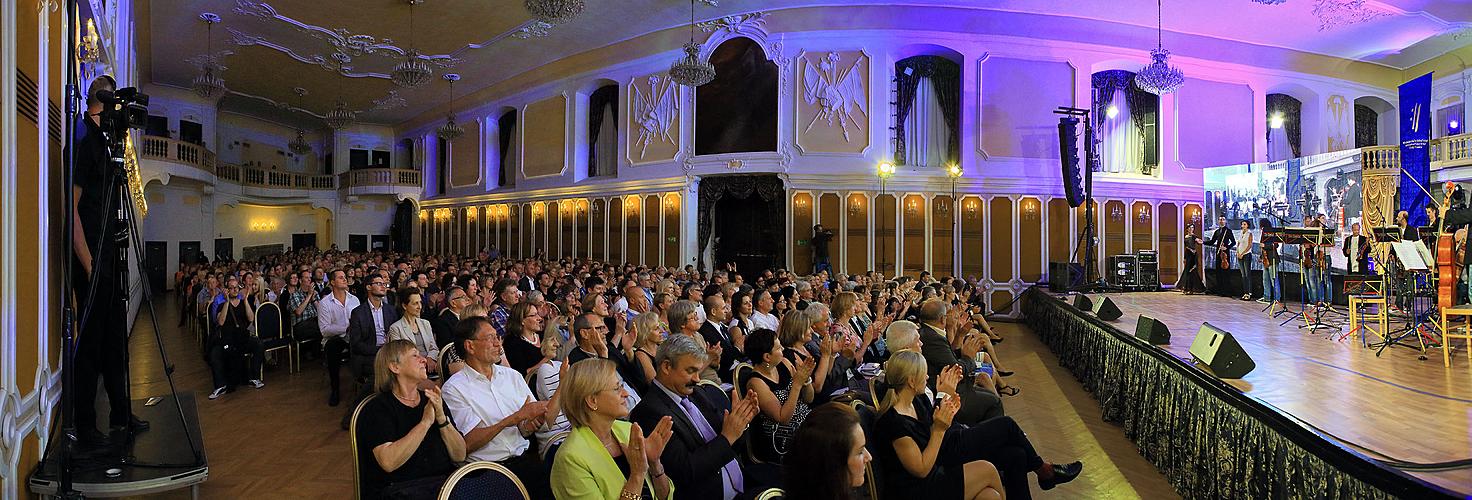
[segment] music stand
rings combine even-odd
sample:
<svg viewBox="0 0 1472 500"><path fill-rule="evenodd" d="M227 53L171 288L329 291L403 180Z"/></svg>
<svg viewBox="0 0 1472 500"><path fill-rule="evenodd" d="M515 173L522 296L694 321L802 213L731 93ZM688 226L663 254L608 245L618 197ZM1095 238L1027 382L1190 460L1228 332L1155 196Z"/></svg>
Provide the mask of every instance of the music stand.
<svg viewBox="0 0 1472 500"><path fill-rule="evenodd" d="M1307 328L1312 331L1323 328L1338 328L1323 322L1323 315L1321 311L1311 315L1307 312L1310 306L1305 299L1307 286L1319 286L1318 282L1309 284L1307 277L1308 263L1301 252L1299 260L1301 285L1300 292L1302 307L1300 312L1294 313L1279 325L1284 326L1296 317L1302 317L1305 323L1298 328ZM1326 246L1325 241L1332 243L1334 236L1334 232L1321 227L1291 227L1284 230L1284 242L1288 244L1295 244L1320 247Z"/></svg>
<svg viewBox="0 0 1472 500"><path fill-rule="evenodd" d="M1264 272L1266 274L1267 265L1266 258L1266 245L1270 243L1284 243L1284 228L1278 227L1273 227L1264 225L1262 231L1263 258ZM1278 266L1283 254L1281 248L1278 252L1278 257L1272 265L1275 267ZM1261 312L1266 312L1273 308L1274 302L1270 301ZM1276 317L1287 312L1286 305L1284 310L1273 313L1270 317ZM1273 283L1278 287L1279 302L1281 302L1281 285L1277 283ZM1269 292L1266 288L1264 291L1264 297L1269 296Z"/></svg>

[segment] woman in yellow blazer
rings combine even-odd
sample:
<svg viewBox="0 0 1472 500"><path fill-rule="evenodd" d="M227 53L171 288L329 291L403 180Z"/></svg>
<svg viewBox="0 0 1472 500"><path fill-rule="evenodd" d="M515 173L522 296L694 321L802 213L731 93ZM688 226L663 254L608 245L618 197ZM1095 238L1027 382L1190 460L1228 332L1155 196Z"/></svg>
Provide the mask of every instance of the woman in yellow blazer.
<svg viewBox="0 0 1472 500"><path fill-rule="evenodd" d="M559 398L566 417L574 428L556 452L551 477L553 493L558 500L637 500L643 498L646 488L659 500L671 500L674 486L664 472L660 457L672 434L672 420L667 415L646 438L638 425L619 420L628 416L627 394L617 375L614 363L605 359L591 358L573 364L561 382Z"/></svg>

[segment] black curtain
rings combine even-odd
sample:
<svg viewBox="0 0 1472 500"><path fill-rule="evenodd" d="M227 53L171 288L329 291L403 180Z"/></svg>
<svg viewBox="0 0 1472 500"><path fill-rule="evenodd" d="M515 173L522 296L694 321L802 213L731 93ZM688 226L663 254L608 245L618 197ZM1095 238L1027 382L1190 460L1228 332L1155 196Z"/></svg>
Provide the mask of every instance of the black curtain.
<svg viewBox="0 0 1472 500"><path fill-rule="evenodd" d="M775 175L732 175L726 176L702 177L699 184L697 222L698 220L698 269L705 269L704 254L713 232L711 212L718 202L725 198L745 199L754 195L758 196L769 205L769 214L785 214L784 200L785 188L782 180ZM779 244L780 254L785 254L785 241Z"/></svg>
<svg viewBox="0 0 1472 500"><path fill-rule="evenodd" d="M510 172L508 168L509 153L511 148L511 143L517 123L517 117L516 110L505 112L498 120L500 159L498 170L498 186L506 186L511 184L514 179L514 173Z"/></svg>
<svg viewBox="0 0 1472 500"><path fill-rule="evenodd" d="M612 106L613 115L616 119L618 112L617 86L610 85L599 88L589 96L588 169L587 177L595 177L600 174L597 169L599 153L612 154L617 152L599 152L597 141L603 121L603 108L607 105ZM615 127L617 123L608 125Z"/></svg>
<svg viewBox="0 0 1472 500"><path fill-rule="evenodd" d="M412 201L405 199L397 203L395 214L390 229L390 239L393 251L401 253L408 253L412 252L413 221L417 215Z"/></svg>
<svg viewBox="0 0 1472 500"><path fill-rule="evenodd" d="M1301 102L1291 96L1284 94L1268 94L1266 98L1268 119L1275 113L1281 113L1284 121L1284 127L1291 149L1292 157L1301 157ZM1267 131L1271 135L1271 127Z"/></svg>
<svg viewBox="0 0 1472 500"><path fill-rule="evenodd" d="M1355 116L1355 147L1360 148L1374 146L1378 145L1378 113L1368 106L1357 104L1354 106Z"/></svg>
<svg viewBox="0 0 1472 500"><path fill-rule="evenodd" d="M1146 165L1158 165L1158 127L1147 127L1158 124L1158 96L1140 89L1133 84L1136 73L1124 70L1109 70L1092 74L1091 85L1094 90L1092 108L1095 130L1102 130L1108 106L1116 91L1123 91L1132 123L1140 132L1143 143L1144 161ZM1091 165L1095 171L1099 171L1102 165ZM1147 128L1153 133L1146 135Z"/></svg>
<svg viewBox="0 0 1472 500"><path fill-rule="evenodd" d="M896 62L897 115L895 132L896 136L896 147L895 160L896 164L904 164L906 155L905 132L905 121L913 106L920 78L925 77L930 79L935 88L940 107L948 128L947 157L952 161L959 161L960 65L955 62L940 56L926 56L909 57Z"/></svg>

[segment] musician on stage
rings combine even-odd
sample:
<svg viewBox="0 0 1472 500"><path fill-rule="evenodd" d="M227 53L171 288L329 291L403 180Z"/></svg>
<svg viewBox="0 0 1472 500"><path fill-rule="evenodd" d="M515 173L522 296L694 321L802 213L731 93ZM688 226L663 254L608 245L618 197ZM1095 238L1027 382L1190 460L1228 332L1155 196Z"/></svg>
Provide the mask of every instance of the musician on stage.
<svg viewBox="0 0 1472 500"><path fill-rule="evenodd" d="M1262 242L1263 296L1258 302L1270 303L1275 308L1281 307L1281 294L1278 274L1279 250L1280 243L1275 240L1271 241L1265 236ZM1271 227L1270 221L1264 217L1259 223L1265 234Z"/></svg>
<svg viewBox="0 0 1472 500"><path fill-rule="evenodd" d="M1345 238L1342 248L1342 254L1350 260L1347 265L1348 273L1353 275L1366 274L1368 270L1368 262L1370 251L1369 239L1362 232L1362 225L1358 222L1351 224L1351 234Z"/></svg>
<svg viewBox="0 0 1472 500"><path fill-rule="evenodd" d="M1241 275L1241 285L1243 293L1241 299L1245 301L1252 300L1251 268L1252 254L1252 247L1254 240L1249 220L1243 219L1240 223L1240 229L1236 235L1236 254Z"/></svg>
<svg viewBox="0 0 1472 500"><path fill-rule="evenodd" d="M1413 241L1418 240L1418 228L1410 226L1408 217L1409 217L1408 211L1402 210L1396 213L1396 224L1400 231L1400 239L1404 241Z"/></svg>
<svg viewBox="0 0 1472 500"><path fill-rule="evenodd" d="M1231 296L1227 286L1227 282L1231 268L1230 258L1232 250L1236 248L1236 238L1232 231L1227 224L1227 218L1221 215L1218 219L1218 225L1213 234L1206 244L1215 250L1217 259L1214 269L1215 278L1215 291L1218 295Z"/></svg>
<svg viewBox="0 0 1472 500"><path fill-rule="evenodd" d="M1301 268L1304 273L1308 304L1322 305L1327 301L1322 284L1326 268L1327 257L1322 247L1316 244L1300 244ZM1311 228L1322 228L1324 225L1322 217L1307 218L1306 227Z"/></svg>
<svg viewBox="0 0 1472 500"><path fill-rule="evenodd" d="M1201 264L1201 257L1203 241L1197 234L1194 224L1188 224L1186 228L1185 239L1184 266L1176 288L1188 295L1201 294L1205 292L1205 287L1203 282Z"/></svg>

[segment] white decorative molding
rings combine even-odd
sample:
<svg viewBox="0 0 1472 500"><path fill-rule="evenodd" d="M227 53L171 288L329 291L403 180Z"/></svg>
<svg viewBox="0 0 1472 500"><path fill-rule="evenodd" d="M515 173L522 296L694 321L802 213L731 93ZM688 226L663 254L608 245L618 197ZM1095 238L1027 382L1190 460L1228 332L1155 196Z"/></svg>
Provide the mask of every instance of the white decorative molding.
<svg viewBox="0 0 1472 500"><path fill-rule="evenodd" d="M806 133L821 122L831 128L835 126L840 127L845 142L852 143L851 125L857 133L867 133L866 124L869 120L867 83L859 71L869 57L863 53L851 63L839 68L841 57L836 51L829 51L818 57L816 62L800 55L803 71L803 89L802 98L807 104L817 106L819 112L808 124L797 124L802 127L802 133ZM862 121L854 115L854 111L863 116Z"/></svg>
<svg viewBox="0 0 1472 500"><path fill-rule="evenodd" d="M1318 31L1324 31L1366 22L1382 17L1390 16L1391 12L1368 6L1365 0L1317 0L1313 8L1313 13L1319 20Z"/></svg>
<svg viewBox="0 0 1472 500"><path fill-rule="evenodd" d="M554 25L541 21L534 21L513 32L511 36L520 39L540 38L547 36Z"/></svg>
<svg viewBox="0 0 1472 500"><path fill-rule="evenodd" d="M636 84L630 85L632 106L638 133L638 137L633 144L639 147L638 160L635 161L633 148L629 148L628 155L631 163L637 163L645 158L648 146L655 142L667 143L679 147L678 130L674 129L675 122L679 118L680 108L678 87L668 76L655 74L648 77L648 81L651 95L645 95Z"/></svg>
<svg viewBox="0 0 1472 500"><path fill-rule="evenodd" d="M723 34L727 37L744 36L755 38L766 38L768 34L765 24L766 13L758 11L749 13L732 15L698 23L695 25L705 32L719 35Z"/></svg>

